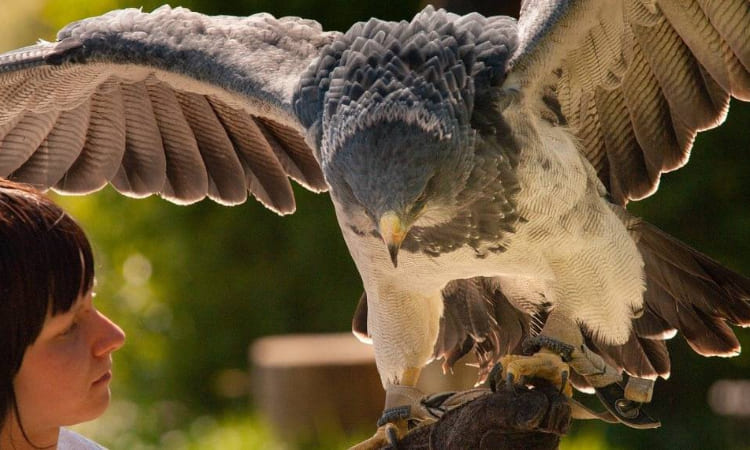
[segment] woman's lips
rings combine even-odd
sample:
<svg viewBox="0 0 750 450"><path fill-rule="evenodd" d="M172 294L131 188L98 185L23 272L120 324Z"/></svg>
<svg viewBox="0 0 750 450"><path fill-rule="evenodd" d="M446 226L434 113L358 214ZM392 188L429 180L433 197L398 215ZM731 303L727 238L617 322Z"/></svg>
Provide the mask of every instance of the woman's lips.
<svg viewBox="0 0 750 450"><path fill-rule="evenodd" d="M99 384L106 383L112 378L112 374L111 371L107 371L107 372L93 382L93 385L97 385Z"/></svg>

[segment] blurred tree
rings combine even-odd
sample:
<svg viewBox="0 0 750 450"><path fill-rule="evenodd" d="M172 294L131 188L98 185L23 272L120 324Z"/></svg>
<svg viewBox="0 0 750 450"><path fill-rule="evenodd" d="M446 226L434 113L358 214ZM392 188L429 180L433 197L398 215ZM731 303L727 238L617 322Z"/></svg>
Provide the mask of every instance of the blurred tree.
<svg viewBox="0 0 750 450"><path fill-rule="evenodd" d="M253 201L230 209L205 201L184 209L156 198L137 201L125 199L108 189L98 194L81 198L60 198L64 204L88 229L98 253L99 305L125 327L129 343L116 356L115 399L123 404L119 417L129 417L120 433L128 433L128 425L151 434L154 443L171 430L184 428L202 414L216 414L229 409L246 409L246 399L222 397L219 382L224 371L247 367L247 345L256 337L274 333L347 331L352 312L361 291L361 283L341 238L328 197L296 189L299 212L288 218L278 217ZM665 175L660 192L647 200L630 205L631 210L743 274L750 274L750 195L747 182L750 106L734 102L726 125L698 136L690 165L676 173ZM585 442L576 436L604 435L612 448L747 448L742 423L714 415L706 404L706 390L716 379L750 377L750 355L725 360L699 358L677 337L670 346L673 356L673 377L657 383L653 413L663 421L663 429L645 432L595 423L575 423L569 442ZM180 4L203 13L245 15L266 10L277 16L295 15L319 20L326 29L346 30L352 23L374 16L394 20L409 19L419 8L418 1L276 0L185 0ZM67 22L115 8L141 6L150 11L161 2L152 0L4 0L0 20L0 46L3 50L27 44L38 36L53 40L55 31ZM112 436L111 448L132 448L122 436ZM453 1L447 8L462 12L471 10ZM746 345L750 343L748 330L737 332ZM138 405L139 414L126 414L134 404Z"/></svg>

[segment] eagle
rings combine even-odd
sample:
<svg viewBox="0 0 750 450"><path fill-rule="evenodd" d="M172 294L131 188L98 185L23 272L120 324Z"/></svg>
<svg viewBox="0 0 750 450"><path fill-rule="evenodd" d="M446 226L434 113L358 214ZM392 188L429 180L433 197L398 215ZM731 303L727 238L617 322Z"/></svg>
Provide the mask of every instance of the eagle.
<svg viewBox="0 0 750 450"><path fill-rule="evenodd" d="M86 194L110 185L126 196L140 198L154 194L179 205L208 198L226 206L245 202L249 193L275 213L288 214L296 208L289 177L313 192L329 192L344 240L365 286L352 323L355 334L372 345L387 400L377 433L357 448L375 448L402 435L410 423L433 421L448 397L426 395L415 388L421 370L430 360L443 358L446 369L469 352L477 356L479 379L512 386L541 376L571 395L571 387L597 394L608 412L600 417L642 429L659 425L640 407L651 400L655 379L669 376L670 362L665 341L680 332L694 351L705 356L734 356L741 350L731 326L750 326L750 281L630 213L625 205L655 193L662 173L685 165L697 132L717 126L726 118L731 98L750 101L750 3L741 0L525 0L519 18L458 15L428 6L410 21L367 20L342 33L325 31L313 20L257 14L248 17L208 16L167 5L148 13L128 8L72 23L60 31L55 42L43 42L0 55L0 176L63 193Z"/></svg>

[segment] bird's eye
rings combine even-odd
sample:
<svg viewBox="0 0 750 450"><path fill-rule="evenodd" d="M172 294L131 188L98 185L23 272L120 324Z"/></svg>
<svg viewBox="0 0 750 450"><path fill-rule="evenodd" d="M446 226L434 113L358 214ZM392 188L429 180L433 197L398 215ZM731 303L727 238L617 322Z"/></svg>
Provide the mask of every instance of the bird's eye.
<svg viewBox="0 0 750 450"><path fill-rule="evenodd" d="M431 192L431 188L433 177L430 178L425 185L423 190L415 200L413 204L412 213L419 213L426 205L429 193Z"/></svg>
<svg viewBox="0 0 750 450"><path fill-rule="evenodd" d="M416 199L414 202L413 207L412 209L414 213L416 213L422 210L425 206L427 198L427 193L426 188Z"/></svg>

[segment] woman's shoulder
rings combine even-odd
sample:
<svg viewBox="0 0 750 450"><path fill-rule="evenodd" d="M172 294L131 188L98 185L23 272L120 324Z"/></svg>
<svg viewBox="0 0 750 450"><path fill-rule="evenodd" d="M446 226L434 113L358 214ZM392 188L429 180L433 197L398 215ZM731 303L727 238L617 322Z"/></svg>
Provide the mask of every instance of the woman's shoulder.
<svg viewBox="0 0 750 450"><path fill-rule="evenodd" d="M60 431L58 441L58 450L106 450L106 448L88 439L83 436L65 428L61 428Z"/></svg>

